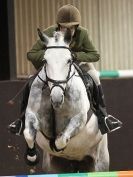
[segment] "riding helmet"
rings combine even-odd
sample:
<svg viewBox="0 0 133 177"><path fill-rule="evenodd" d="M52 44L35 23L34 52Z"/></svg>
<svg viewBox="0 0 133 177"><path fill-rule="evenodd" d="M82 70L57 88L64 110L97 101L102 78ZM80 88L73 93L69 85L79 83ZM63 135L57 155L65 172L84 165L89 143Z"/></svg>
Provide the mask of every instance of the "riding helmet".
<svg viewBox="0 0 133 177"><path fill-rule="evenodd" d="M79 10L75 7L70 4L68 4L63 6L58 10L57 15L57 24L68 27L74 25L79 25L81 21L81 16Z"/></svg>

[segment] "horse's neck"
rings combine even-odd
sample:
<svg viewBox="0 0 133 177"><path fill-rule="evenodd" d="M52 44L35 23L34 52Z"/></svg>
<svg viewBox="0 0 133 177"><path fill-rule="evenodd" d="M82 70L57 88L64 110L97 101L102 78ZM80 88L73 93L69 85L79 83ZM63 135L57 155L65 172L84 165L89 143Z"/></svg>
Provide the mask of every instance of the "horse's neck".
<svg viewBox="0 0 133 177"><path fill-rule="evenodd" d="M38 74L39 78L40 78L44 81L46 81L46 75L44 65Z"/></svg>
<svg viewBox="0 0 133 177"><path fill-rule="evenodd" d="M83 85L81 86L85 88L85 87L82 79L77 71L77 70L74 65L72 65L71 70L70 77L71 79L70 80L71 86L77 87L75 86L80 86Z"/></svg>
<svg viewBox="0 0 133 177"><path fill-rule="evenodd" d="M66 91L66 95L70 95L68 96L70 100L78 100L76 101L80 100L84 102L86 102L87 105L89 105L88 101L89 102L86 89L82 79L81 78L78 73L74 66L72 66L71 75L72 76L67 84ZM73 72L74 74L72 77Z"/></svg>

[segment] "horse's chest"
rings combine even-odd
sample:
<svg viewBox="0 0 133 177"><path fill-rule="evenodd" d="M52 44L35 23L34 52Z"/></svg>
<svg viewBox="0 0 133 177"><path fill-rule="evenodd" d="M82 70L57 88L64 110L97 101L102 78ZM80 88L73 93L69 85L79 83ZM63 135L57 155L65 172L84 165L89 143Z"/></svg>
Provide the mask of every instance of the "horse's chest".
<svg viewBox="0 0 133 177"><path fill-rule="evenodd" d="M61 109L55 111L55 120L57 133L61 133L66 127L67 126L71 119L72 118L77 114L79 110L77 110L79 109L74 107L76 106L74 106L68 102L65 102L62 107Z"/></svg>
<svg viewBox="0 0 133 177"><path fill-rule="evenodd" d="M61 133L62 133L62 132L66 127L68 124L70 120L73 115L71 114L70 116L68 109L67 111L57 112L55 116L55 122L57 135Z"/></svg>

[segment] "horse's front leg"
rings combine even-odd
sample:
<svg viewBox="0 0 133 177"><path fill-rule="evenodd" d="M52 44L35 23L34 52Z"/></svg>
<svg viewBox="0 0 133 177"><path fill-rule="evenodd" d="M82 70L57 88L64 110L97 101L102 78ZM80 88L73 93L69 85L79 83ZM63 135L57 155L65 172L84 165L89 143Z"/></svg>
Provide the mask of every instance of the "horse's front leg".
<svg viewBox="0 0 133 177"><path fill-rule="evenodd" d="M62 134L58 137L57 138L55 141L55 144L57 148L57 149L61 150L59 149L64 149L67 145L67 144L71 138L72 137L79 133L80 130L84 127L86 123L87 115L84 114L84 113L80 113L76 115L72 118L71 118L69 123L66 127Z"/></svg>
<svg viewBox="0 0 133 177"><path fill-rule="evenodd" d="M25 155L25 159L27 164L30 165L34 165L38 163L39 159L39 154L35 146L36 133L39 128L38 123L38 121L36 117L35 113L27 111L26 112L26 118L25 125L24 136L27 143L27 147Z"/></svg>
<svg viewBox="0 0 133 177"><path fill-rule="evenodd" d="M41 101L42 95L42 89L44 85L44 83L37 77L36 77L31 87L28 103L25 116L25 125L24 136L27 143L27 148L25 156L26 161L29 165L33 165L37 163L39 159L38 160L38 155L37 151L35 147L35 144L36 134L39 129L39 123L37 118L38 112L40 108ZM40 73L38 74L41 74L41 70Z"/></svg>

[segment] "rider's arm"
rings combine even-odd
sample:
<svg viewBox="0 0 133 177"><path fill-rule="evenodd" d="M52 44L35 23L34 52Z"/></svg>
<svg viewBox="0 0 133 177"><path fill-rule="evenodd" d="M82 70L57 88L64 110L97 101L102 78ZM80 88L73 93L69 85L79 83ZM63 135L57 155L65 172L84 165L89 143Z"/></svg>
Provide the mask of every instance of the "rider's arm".
<svg viewBox="0 0 133 177"><path fill-rule="evenodd" d="M83 30L82 33L83 36L80 42L82 43L81 47L79 51L74 52L76 56L76 59L83 62L97 62L100 58L100 56L97 51L93 45L91 40L89 38L87 30Z"/></svg>

